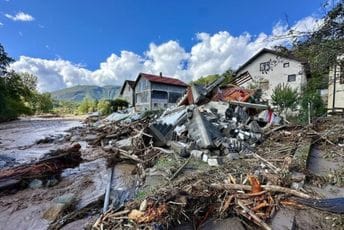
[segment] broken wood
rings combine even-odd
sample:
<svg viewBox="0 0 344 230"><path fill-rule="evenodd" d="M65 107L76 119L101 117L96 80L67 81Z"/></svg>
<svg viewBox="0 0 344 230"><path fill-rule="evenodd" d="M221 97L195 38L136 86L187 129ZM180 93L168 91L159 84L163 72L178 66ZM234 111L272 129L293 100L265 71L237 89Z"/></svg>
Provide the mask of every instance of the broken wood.
<svg viewBox="0 0 344 230"><path fill-rule="evenodd" d="M124 156L125 157L140 163L144 163L144 161L140 159L135 155L131 155L126 151L122 149L116 148L111 148L115 150L115 151L118 150L119 154Z"/></svg>
<svg viewBox="0 0 344 230"><path fill-rule="evenodd" d="M190 156L185 163L173 174L171 178L169 178L169 181L172 181L180 172L189 162L191 158Z"/></svg>
<svg viewBox="0 0 344 230"><path fill-rule="evenodd" d="M267 166L271 169L276 173L277 173L282 170L280 169L272 164L272 163L265 159L259 155L255 153L252 153L252 156L255 157L255 158L260 160L267 164Z"/></svg>
<svg viewBox="0 0 344 230"><path fill-rule="evenodd" d="M237 203L244 211L245 212L255 220L257 224L261 226L263 229L267 230L271 230L271 227L268 225L261 219L252 211L245 205L244 204L241 200L237 200Z"/></svg>
<svg viewBox="0 0 344 230"><path fill-rule="evenodd" d="M51 153L46 158L42 159L37 162L28 164L21 165L14 167L8 169L0 170L0 184L7 184L14 181L19 183L24 180L28 180L36 178L45 178L52 175L56 175L61 173L63 169L68 168L72 168L78 166L82 160L80 151L79 151L81 147L79 143L76 143L72 145L65 146L61 149L58 149ZM7 187L0 186L0 189L3 189ZM15 184L11 184L12 187Z"/></svg>
<svg viewBox="0 0 344 230"><path fill-rule="evenodd" d="M245 102L235 101L229 101L230 104L241 106L249 108L252 108L264 110L269 108L269 106L264 104L257 104Z"/></svg>
<svg viewBox="0 0 344 230"><path fill-rule="evenodd" d="M292 195L303 198L312 198L307 194L303 193L296 190L291 189L279 186L273 185L261 185L262 188L267 191L272 192L277 192L284 193ZM214 183L209 186L212 188L220 190L227 190L225 189L232 190L243 190L250 191L252 190L252 186L248 185L238 184L218 184Z"/></svg>

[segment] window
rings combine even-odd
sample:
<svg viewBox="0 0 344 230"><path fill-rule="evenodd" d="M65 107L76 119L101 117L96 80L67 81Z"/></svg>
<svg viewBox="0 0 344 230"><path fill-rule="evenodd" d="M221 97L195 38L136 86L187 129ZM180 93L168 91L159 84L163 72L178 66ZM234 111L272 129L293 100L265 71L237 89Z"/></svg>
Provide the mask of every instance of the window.
<svg viewBox="0 0 344 230"><path fill-rule="evenodd" d="M292 82L296 81L296 75L294 74L290 75L288 75L288 82Z"/></svg>
<svg viewBox="0 0 344 230"><path fill-rule="evenodd" d="M285 62L284 64L283 62L283 67L286 68L290 67L289 66L289 62Z"/></svg>
<svg viewBox="0 0 344 230"><path fill-rule="evenodd" d="M182 95L181 93L171 92L169 94L169 98L168 102L171 103L176 103L177 101Z"/></svg>
<svg viewBox="0 0 344 230"><path fill-rule="evenodd" d="M260 63L260 71L261 71L265 72L270 70L270 62L262 62L264 63Z"/></svg>
<svg viewBox="0 0 344 230"><path fill-rule="evenodd" d="M168 93L164 91L159 91L155 90L153 91L152 92L152 99L168 99Z"/></svg>

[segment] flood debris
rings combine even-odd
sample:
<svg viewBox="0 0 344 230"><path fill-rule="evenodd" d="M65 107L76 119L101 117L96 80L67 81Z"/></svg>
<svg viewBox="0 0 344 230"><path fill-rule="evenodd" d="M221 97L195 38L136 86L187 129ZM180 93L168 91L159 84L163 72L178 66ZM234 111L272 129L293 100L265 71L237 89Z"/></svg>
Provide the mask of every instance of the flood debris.
<svg viewBox="0 0 344 230"><path fill-rule="evenodd" d="M295 213L308 208L315 208L335 215L343 211L343 198L325 199L309 187L315 185L320 188L324 183L343 187L342 171L331 172L331 177L321 177L312 175L309 171L311 153L314 145L318 145L320 149L333 151L337 161L343 161L343 125L332 125L330 120L315 120L313 125L303 126L287 124L258 96L262 93L231 85L221 86L223 80L221 78L207 86L192 84L177 105L164 111L136 112L132 109L116 112L103 119L87 119L85 127L73 131L68 141L84 141L91 150L98 153L96 159L103 157L105 182L101 186L102 191L93 202L80 208L72 202L65 205L55 200L51 206L44 212L44 218L50 221L50 229L58 229L71 222L89 215L94 217L90 222L93 229L167 229L190 224L195 229L201 229L210 222L235 219L243 229L273 229L280 218L276 213L282 210L291 210L286 225L293 229L298 223L298 217ZM28 180L31 188L39 188L46 183L42 175L58 175L65 167L76 167L81 160L79 151L80 145L74 144L72 148L52 154L35 163L0 170L0 181L6 186ZM135 174L135 183L130 187L137 196L127 195L128 191L115 188L116 172L122 163L131 164L130 174ZM83 152L84 159L93 159ZM75 187L73 193L78 193ZM67 157L74 156L73 160Z"/></svg>
<svg viewBox="0 0 344 230"><path fill-rule="evenodd" d="M55 175L60 175L63 169L76 167L82 161L80 151L81 146L77 143L73 144L64 146L63 147L52 151L43 158L36 162L17 166L0 170L0 190L2 190L15 187L20 184L20 185L24 186L30 182L31 180L43 178L48 178ZM38 187L31 182L31 186Z"/></svg>

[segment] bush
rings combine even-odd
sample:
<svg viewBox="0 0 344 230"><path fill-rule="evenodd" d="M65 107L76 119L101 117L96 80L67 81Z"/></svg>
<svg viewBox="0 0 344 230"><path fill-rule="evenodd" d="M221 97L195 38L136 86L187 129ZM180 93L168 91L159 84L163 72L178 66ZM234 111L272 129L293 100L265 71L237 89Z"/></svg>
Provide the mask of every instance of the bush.
<svg viewBox="0 0 344 230"><path fill-rule="evenodd" d="M272 100L272 104L278 106L279 113L286 113L288 109L293 110L295 110L297 106L298 102L298 93L296 89L292 89L288 84L278 84L274 90L272 96L271 95Z"/></svg>
<svg viewBox="0 0 344 230"><path fill-rule="evenodd" d="M325 114L327 112L320 94L320 89L323 88L323 81L321 75L313 74L312 78L309 81L307 85L303 90L302 97L300 101L301 110L300 111L299 117L302 122L306 122L308 119L308 103L311 103L311 107L310 114L312 118L321 116Z"/></svg>

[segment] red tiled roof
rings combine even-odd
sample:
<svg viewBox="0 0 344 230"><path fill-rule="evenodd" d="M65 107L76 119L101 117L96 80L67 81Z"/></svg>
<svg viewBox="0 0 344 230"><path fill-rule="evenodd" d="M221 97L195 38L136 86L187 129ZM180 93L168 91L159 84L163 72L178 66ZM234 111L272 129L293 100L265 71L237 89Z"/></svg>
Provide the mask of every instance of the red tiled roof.
<svg viewBox="0 0 344 230"><path fill-rule="evenodd" d="M182 81L178 79L169 77L154 75L142 73L139 74L144 77L148 80L152 82L164 84L174 85L178 86L182 86L187 87L187 84Z"/></svg>

